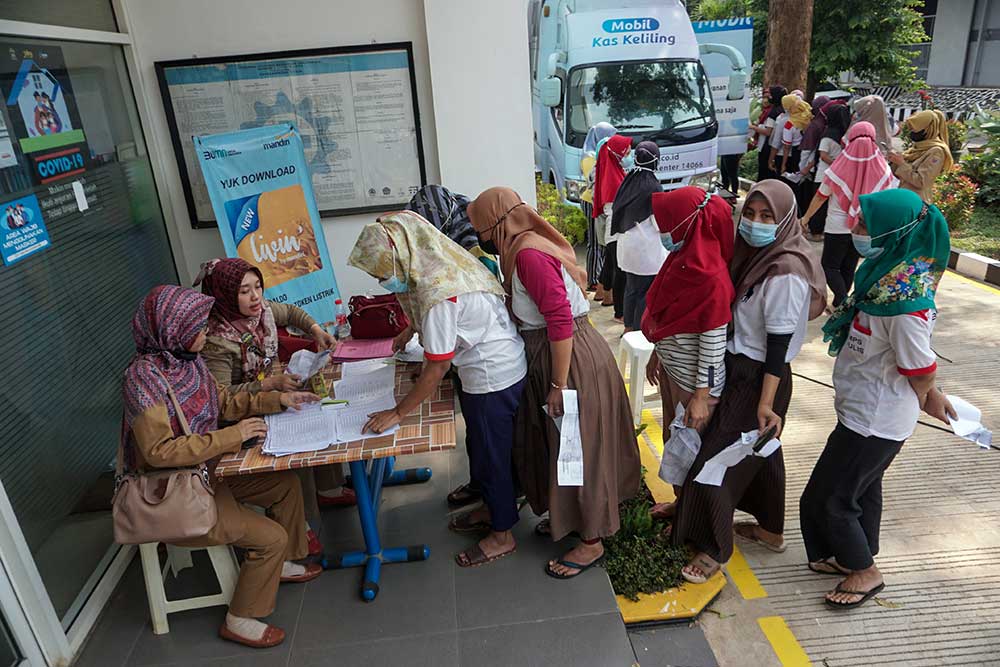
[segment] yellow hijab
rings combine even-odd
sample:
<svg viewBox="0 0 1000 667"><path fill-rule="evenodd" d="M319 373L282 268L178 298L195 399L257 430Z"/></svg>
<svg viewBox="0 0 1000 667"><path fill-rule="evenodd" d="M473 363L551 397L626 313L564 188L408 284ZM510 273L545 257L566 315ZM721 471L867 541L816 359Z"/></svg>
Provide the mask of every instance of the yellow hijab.
<svg viewBox="0 0 1000 667"><path fill-rule="evenodd" d="M782 97L782 106L788 114L793 126L800 130L804 130L809 124L813 117L811 105L795 94L790 94Z"/></svg>
<svg viewBox="0 0 1000 667"><path fill-rule="evenodd" d="M924 110L910 116L906 123L913 132L927 131L924 139L913 143L912 147L903 154L908 163L913 163L921 157L929 150L934 147L942 147L944 154L944 165L942 173L948 172L952 167L954 163L950 150L946 118L940 110Z"/></svg>
<svg viewBox="0 0 1000 667"><path fill-rule="evenodd" d="M364 271L380 281L396 275L407 283L408 291L396 295L416 331L420 331L425 317L432 307L443 301L466 293L485 292L503 296L505 290L484 265L471 254L438 230L420 215L410 211L402 211L385 215L363 228L348 259L348 264Z"/></svg>

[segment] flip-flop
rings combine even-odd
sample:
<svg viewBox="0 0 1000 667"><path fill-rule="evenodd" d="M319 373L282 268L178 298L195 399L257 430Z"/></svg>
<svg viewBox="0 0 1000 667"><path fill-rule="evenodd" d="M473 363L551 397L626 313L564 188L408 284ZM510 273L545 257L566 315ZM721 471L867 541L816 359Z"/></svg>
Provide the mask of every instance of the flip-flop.
<svg viewBox="0 0 1000 667"><path fill-rule="evenodd" d="M757 527L757 524L749 523L742 523L734 525L734 534L743 539L759 545L775 553L784 553L787 548L783 540L782 545L775 545L765 541L757 537L753 534L753 528ZM737 530L739 528L751 528L750 535L743 534Z"/></svg>
<svg viewBox="0 0 1000 667"><path fill-rule="evenodd" d="M449 530L458 533L475 533L490 530L492 525L488 520L471 521L470 518L473 512L467 512L451 518L448 525Z"/></svg>
<svg viewBox="0 0 1000 667"><path fill-rule="evenodd" d="M545 572L550 576L557 579L571 579L578 576L587 570L603 562L605 558L605 553L592 561L591 563L584 565L562 559L556 560L557 564L577 570L571 574L560 574L553 571L550 564L546 561L545 568Z"/></svg>
<svg viewBox="0 0 1000 667"><path fill-rule="evenodd" d="M455 555L455 561L458 566L465 568L482 566L505 557L515 552L517 548L516 545L510 550L493 556L486 556L477 542L466 550ZM463 562L461 558L464 554L467 562Z"/></svg>
<svg viewBox="0 0 1000 667"><path fill-rule="evenodd" d="M482 499L482 494L480 491L473 489L468 482L458 487L448 494L446 498L449 506L454 507L462 507L478 501Z"/></svg>
<svg viewBox="0 0 1000 667"><path fill-rule="evenodd" d="M831 559L825 559L808 563L808 568L815 573L830 575L845 576L850 575L853 571L844 568Z"/></svg>
<svg viewBox="0 0 1000 667"><path fill-rule="evenodd" d="M698 568L705 574L701 576L689 574L682 569L681 576L687 581L694 584L701 584L705 583L715 575L721 568L722 564L709 557L707 554L699 553L687 564L692 565Z"/></svg>
<svg viewBox="0 0 1000 667"><path fill-rule="evenodd" d="M828 598L824 598L826 604L832 608L841 609L850 609L860 606L881 592L885 587L884 582L867 591L855 591L843 589L840 582L836 587L834 592L855 595L863 595L862 599L854 602L846 603L840 603L832 601Z"/></svg>

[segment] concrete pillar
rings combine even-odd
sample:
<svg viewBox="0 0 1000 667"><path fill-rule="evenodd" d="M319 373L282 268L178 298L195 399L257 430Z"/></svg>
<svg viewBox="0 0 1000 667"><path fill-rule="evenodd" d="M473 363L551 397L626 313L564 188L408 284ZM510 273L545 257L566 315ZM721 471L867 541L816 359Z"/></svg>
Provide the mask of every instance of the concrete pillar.
<svg viewBox="0 0 1000 667"><path fill-rule="evenodd" d="M949 86L958 86L962 85L971 28L977 0L949 0L939 3L935 20L927 79L928 85Z"/></svg>

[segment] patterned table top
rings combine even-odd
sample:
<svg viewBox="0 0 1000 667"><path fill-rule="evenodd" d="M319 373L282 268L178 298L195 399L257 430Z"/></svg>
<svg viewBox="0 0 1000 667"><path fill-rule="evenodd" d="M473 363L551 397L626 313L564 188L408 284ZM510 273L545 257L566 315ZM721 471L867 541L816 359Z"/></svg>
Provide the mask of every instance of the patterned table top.
<svg viewBox="0 0 1000 667"><path fill-rule="evenodd" d="M444 379L429 400L424 401L416 411L404 418L397 433L393 435L372 437L358 441L334 444L324 450L300 453L281 457L262 454L260 444L233 454L228 454L221 459L216 469L216 475L222 477L299 468L453 449L456 445L454 388L450 379ZM414 375L419 371L421 365L396 363L396 395L398 400L412 388ZM332 364L323 372L328 384L340 378L341 364Z"/></svg>

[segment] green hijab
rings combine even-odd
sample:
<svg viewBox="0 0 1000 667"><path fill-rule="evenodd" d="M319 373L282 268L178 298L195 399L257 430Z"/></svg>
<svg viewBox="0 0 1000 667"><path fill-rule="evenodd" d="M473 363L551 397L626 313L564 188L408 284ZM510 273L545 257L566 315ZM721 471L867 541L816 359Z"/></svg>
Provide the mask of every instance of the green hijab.
<svg viewBox="0 0 1000 667"><path fill-rule="evenodd" d="M935 307L935 292L949 260L950 244L947 222L937 206L923 202L915 192L902 189L892 189L860 196L860 207L874 247L884 249L880 255L863 260L856 273L853 292L836 310L823 327L824 341L830 341L829 354L837 357L846 339L852 322L858 311L877 316L891 316L914 312Z"/></svg>

